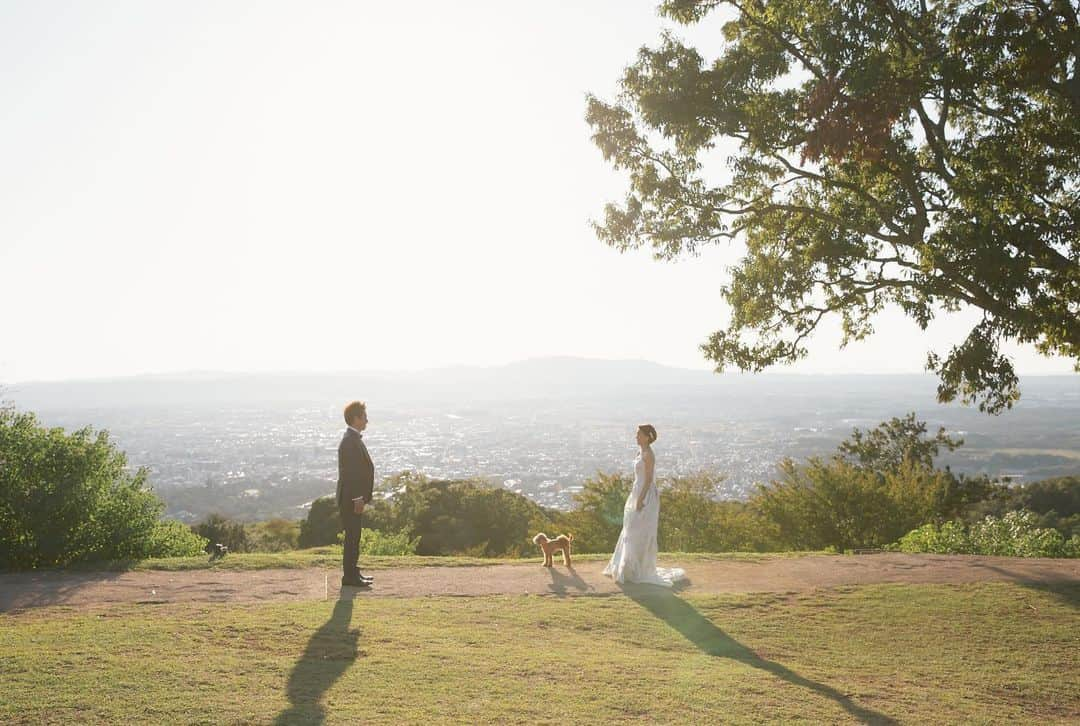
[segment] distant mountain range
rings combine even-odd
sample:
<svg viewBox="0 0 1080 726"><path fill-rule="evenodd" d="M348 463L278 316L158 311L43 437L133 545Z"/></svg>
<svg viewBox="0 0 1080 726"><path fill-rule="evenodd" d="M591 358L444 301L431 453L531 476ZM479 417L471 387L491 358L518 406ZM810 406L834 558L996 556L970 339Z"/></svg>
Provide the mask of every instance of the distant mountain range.
<svg viewBox="0 0 1080 726"><path fill-rule="evenodd" d="M337 402L357 397L397 402L461 400L482 401L604 395L609 396L632 389L639 392L676 388L687 395L695 390L709 396L818 396L892 393L932 404L937 378L924 374L816 374L766 373L757 375L676 368L642 360L609 360L568 357L536 358L493 367L459 366L410 371L239 373L203 371L118 378L13 384L3 387L4 397L27 409L66 407L122 407L132 405L229 405L259 403ZM1021 382L1024 395L1080 398L1080 375L1027 377Z"/></svg>

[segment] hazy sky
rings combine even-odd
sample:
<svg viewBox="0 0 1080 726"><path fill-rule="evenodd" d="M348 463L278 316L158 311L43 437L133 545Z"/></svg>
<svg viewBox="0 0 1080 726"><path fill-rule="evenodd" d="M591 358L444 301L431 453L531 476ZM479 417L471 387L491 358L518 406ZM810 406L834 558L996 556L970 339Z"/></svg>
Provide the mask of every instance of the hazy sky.
<svg viewBox="0 0 1080 726"><path fill-rule="evenodd" d="M77 3L0 1L0 382L190 370L328 370L486 365L548 355L646 359L689 368L708 368L697 346L726 319L716 288L739 251L723 247L681 263L655 263L646 251L623 256L597 241L587 223L625 189L593 145L583 118L586 91L608 97L638 47L656 42L662 26L653 0L597 2L133 2ZM920 372L929 345L943 352L966 332L971 315L936 324L927 335L894 313L882 317L874 339L837 351L838 325L817 336L810 360L789 370L805 372ZM1068 372L1071 364L1010 347L1021 373ZM693 31L694 42L715 44L720 28L714 22Z"/></svg>

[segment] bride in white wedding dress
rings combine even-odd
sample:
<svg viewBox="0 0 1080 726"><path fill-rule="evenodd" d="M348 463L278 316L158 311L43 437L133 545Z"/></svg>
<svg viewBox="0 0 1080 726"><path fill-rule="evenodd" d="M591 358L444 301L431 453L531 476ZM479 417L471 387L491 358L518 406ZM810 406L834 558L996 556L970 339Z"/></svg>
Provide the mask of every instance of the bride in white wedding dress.
<svg viewBox="0 0 1080 726"><path fill-rule="evenodd" d="M623 527L611 559L602 574L612 577L619 583L650 583L669 587L686 576L682 568L656 568L659 509L659 496L655 481L655 456L650 445L658 438L655 428L648 424L639 426L636 437L640 452L634 463L635 476L631 491L624 506Z"/></svg>

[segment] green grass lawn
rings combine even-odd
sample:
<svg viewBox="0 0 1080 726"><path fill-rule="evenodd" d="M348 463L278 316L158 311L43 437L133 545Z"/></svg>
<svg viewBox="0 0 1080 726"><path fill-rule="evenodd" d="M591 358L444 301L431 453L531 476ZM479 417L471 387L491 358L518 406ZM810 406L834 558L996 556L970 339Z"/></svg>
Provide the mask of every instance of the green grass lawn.
<svg viewBox="0 0 1080 726"><path fill-rule="evenodd" d="M690 596L644 587L611 597L366 598L248 605L180 604L79 609L51 608L0 615L0 723L400 723L658 722L969 723L1074 723L1080 712L1080 585L1033 588L1006 583L970 585L873 585L808 593Z"/></svg>
<svg viewBox="0 0 1080 726"><path fill-rule="evenodd" d="M74 565L67 569L85 571L152 570L173 571L214 569L229 570L256 570L278 568L293 569L315 567L341 568L342 546L326 546L278 553L235 553L213 562L207 556L149 559L137 561L97 562ZM403 567L448 566L466 566L531 563L541 561L539 553L536 557L515 559L450 556L382 556L360 555L364 571ZM663 553L661 557L676 558L681 562L698 562L724 560L763 561L770 558L815 555L827 556L823 552L735 553ZM605 561L610 558L609 554L574 554L575 559L581 561Z"/></svg>

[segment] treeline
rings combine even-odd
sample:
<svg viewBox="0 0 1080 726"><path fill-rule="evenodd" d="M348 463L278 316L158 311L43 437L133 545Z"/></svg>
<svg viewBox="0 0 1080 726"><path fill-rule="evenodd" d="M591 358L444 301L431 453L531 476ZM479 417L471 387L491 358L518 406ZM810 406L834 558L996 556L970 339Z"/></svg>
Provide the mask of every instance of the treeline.
<svg viewBox="0 0 1080 726"><path fill-rule="evenodd" d="M759 486L747 502L718 499L722 477L712 474L662 479L659 536L661 550L690 552L887 549L1064 557L1080 557L1080 477L1064 477L1018 486L934 467L934 458L963 444L940 430L931 436L912 413L865 432L856 429L832 456L782 461L775 480ZM209 542L226 544L232 551L284 551L339 542L340 521L332 498L316 499L304 521L279 519L244 524L216 514L190 528L161 518L162 503L148 487L146 470L131 472L106 432L42 429L32 415L0 409L0 569L67 566L71 563L201 554ZM619 535L631 479L625 475L600 473L585 482L570 512L548 509L523 496L477 480L433 480L409 471L382 481L379 496L365 511L364 550L370 554L468 555L486 557L534 556L533 533L574 533L577 552L611 552Z"/></svg>

